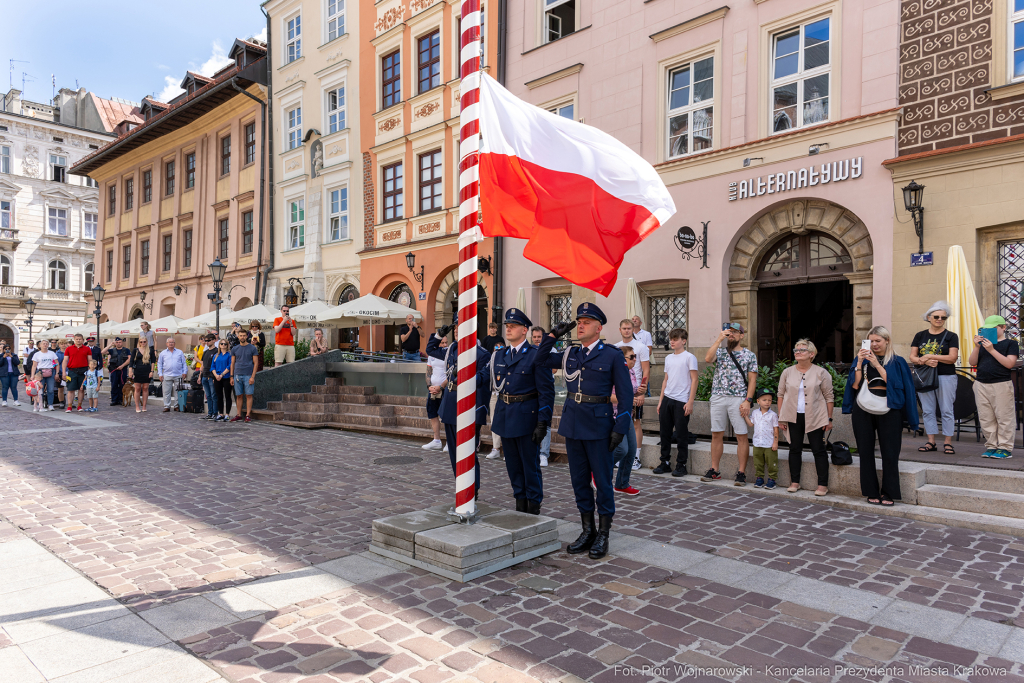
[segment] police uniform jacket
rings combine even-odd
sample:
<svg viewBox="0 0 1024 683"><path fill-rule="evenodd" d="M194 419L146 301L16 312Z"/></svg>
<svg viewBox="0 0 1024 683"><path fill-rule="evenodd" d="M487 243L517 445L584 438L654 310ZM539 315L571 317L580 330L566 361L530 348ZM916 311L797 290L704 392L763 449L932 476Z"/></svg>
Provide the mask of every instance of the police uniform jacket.
<svg viewBox="0 0 1024 683"><path fill-rule="evenodd" d="M562 437L583 440L608 439L612 431L622 434L633 427L631 419L631 406L624 406L614 419L612 415L614 407L612 403L589 403L576 400L576 396L610 397L614 388L617 396L633 397L634 393L629 369L626 365L623 353L617 348L599 341L589 355L585 356L586 347L572 346L566 358L563 353L550 353L545 356L544 367L561 369L565 358L566 385L568 393L560 420L558 432ZM577 373L576 379L568 379Z"/></svg>
<svg viewBox="0 0 1024 683"><path fill-rule="evenodd" d="M491 427L493 432L504 438L514 438L532 434L539 420L551 422L555 392L552 373L543 361L556 341L545 334L538 348L525 341L514 355L511 347L496 350L491 361L492 372L496 389L502 387L498 395ZM537 395L524 401L506 402L502 396L521 396L531 394Z"/></svg>
<svg viewBox="0 0 1024 683"><path fill-rule="evenodd" d="M445 349L440 347L440 340L435 334L431 334L426 347L426 352L430 357L445 360L447 380L443 386L439 411L440 421L445 424L457 425L457 342ZM489 365L490 355L478 342L476 348L477 355L476 364L476 425L486 425L491 393L490 386Z"/></svg>

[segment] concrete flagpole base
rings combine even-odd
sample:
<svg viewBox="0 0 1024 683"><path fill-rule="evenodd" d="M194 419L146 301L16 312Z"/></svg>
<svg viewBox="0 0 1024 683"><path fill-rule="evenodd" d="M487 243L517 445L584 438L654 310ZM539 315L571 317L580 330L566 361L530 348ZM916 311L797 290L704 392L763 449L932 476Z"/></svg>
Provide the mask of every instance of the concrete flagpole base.
<svg viewBox="0 0 1024 683"><path fill-rule="evenodd" d="M479 517L474 524L466 524L453 520L448 514L450 506L437 506L421 511L401 514L373 521L370 552L415 566L448 579L466 582L527 560L559 550L561 546L556 527L558 520L542 516L500 509L480 502L477 510Z"/></svg>

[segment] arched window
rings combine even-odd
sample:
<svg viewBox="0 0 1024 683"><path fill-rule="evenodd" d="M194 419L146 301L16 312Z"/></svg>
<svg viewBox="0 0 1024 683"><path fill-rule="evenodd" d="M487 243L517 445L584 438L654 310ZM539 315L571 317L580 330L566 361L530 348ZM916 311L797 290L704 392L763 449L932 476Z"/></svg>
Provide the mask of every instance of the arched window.
<svg viewBox="0 0 1024 683"><path fill-rule="evenodd" d="M758 269L756 279L770 283L780 283L794 280L823 279L834 279L841 274L853 271L852 259L845 247L836 239L823 233L811 232L804 235L790 235L783 238L770 248Z"/></svg>
<svg viewBox="0 0 1024 683"><path fill-rule="evenodd" d="M356 299L359 295L358 289L352 285L347 285L341 292L338 298L337 304L340 305Z"/></svg>
<svg viewBox="0 0 1024 683"><path fill-rule="evenodd" d="M136 308L130 317L132 320L139 319L144 319L144 314L142 308Z"/></svg>
<svg viewBox="0 0 1024 683"><path fill-rule="evenodd" d="M65 264L58 260L54 260L48 263L49 283L49 289L54 290L67 290L67 268Z"/></svg>
<svg viewBox="0 0 1024 683"><path fill-rule="evenodd" d="M12 284L12 264L10 259L6 256L0 256L0 285L8 285Z"/></svg>
<svg viewBox="0 0 1024 683"><path fill-rule="evenodd" d="M84 269L85 281L85 291L88 292L92 290L94 285L94 272L95 268L93 263L88 263Z"/></svg>

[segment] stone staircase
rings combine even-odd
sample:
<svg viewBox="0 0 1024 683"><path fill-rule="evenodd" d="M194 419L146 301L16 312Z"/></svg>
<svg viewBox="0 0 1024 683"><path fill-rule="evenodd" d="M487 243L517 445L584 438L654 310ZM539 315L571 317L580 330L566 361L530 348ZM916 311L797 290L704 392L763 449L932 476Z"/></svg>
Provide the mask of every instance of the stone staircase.
<svg viewBox="0 0 1024 683"><path fill-rule="evenodd" d="M372 386L347 386L341 377L327 377L325 385L314 385L311 393L285 393L280 401L269 401L266 409L253 409L253 419L302 428L330 428L374 433L429 440L433 437L424 397L378 394ZM565 449L563 437L552 433L551 461L564 460ZM481 443L492 444L489 426L481 429ZM553 429L557 430L561 407L556 405Z"/></svg>

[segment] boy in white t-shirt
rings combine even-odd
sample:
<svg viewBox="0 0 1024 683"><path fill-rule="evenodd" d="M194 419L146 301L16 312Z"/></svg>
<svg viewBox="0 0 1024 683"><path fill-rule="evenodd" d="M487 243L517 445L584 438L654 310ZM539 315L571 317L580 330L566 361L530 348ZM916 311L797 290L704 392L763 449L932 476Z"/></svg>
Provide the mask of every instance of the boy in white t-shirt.
<svg viewBox="0 0 1024 683"><path fill-rule="evenodd" d="M688 450L689 440L688 423L693 408L698 382L697 361L694 355L685 350L688 338L687 330L680 328L675 328L669 332L669 346L673 353L664 358L664 378L657 410L659 418L661 451L659 466L652 471L656 474L663 474L671 471L673 476L680 477L687 473ZM678 435L676 467L672 471L671 464L671 446L674 432Z"/></svg>
<svg viewBox="0 0 1024 683"><path fill-rule="evenodd" d="M758 389L756 396L757 409L751 411L749 415L744 418L747 424L753 431L753 453L756 480L755 487L775 488L778 469L779 424L778 415L771 409L773 397L773 393L765 389Z"/></svg>

